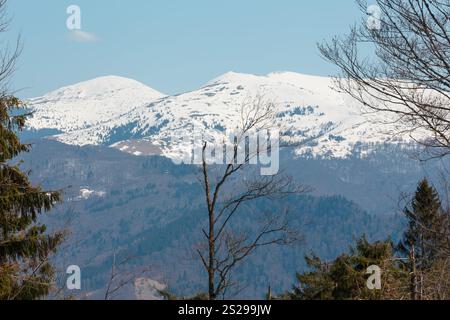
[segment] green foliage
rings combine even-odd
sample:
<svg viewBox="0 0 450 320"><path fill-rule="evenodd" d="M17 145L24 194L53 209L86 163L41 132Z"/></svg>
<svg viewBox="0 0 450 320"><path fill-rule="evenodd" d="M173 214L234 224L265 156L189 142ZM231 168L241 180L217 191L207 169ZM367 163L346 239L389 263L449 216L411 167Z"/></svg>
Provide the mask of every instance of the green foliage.
<svg viewBox="0 0 450 320"><path fill-rule="evenodd" d="M405 259L404 268L409 271L411 276L410 283L410 289L411 299L444 299L449 297L450 291L450 269L449 265L450 259L449 255L450 249L450 223L449 214L442 209L441 203L437 191L424 179L419 184L411 204L410 208L405 208L404 213L408 221L408 227L404 234L403 239L398 246L398 251Z"/></svg>
<svg viewBox="0 0 450 320"><path fill-rule="evenodd" d="M63 237L63 233L48 234L45 226L37 222L38 217L42 212L51 210L55 204L61 200L59 192L49 192L30 184L28 173L22 172L18 164L11 164L12 160L21 153L29 151L30 146L21 143L17 135L18 131L23 129L28 114L12 115L23 109L22 102L13 96L0 97L0 300L11 299L37 299L45 296L49 293L53 280L54 271L48 260L49 255L57 248Z"/></svg>
<svg viewBox="0 0 450 320"><path fill-rule="evenodd" d="M440 199L438 194L434 188L430 186L427 180L422 180L419 184L410 208L406 208L404 213L408 221L408 227L399 245L394 246L392 241L369 243L365 237L358 240L356 246L350 250L350 254L343 254L331 262L324 262L315 255L305 258L310 271L297 275L298 283L293 290L280 297L284 299L317 300L402 299L447 299L450 295L449 261L450 243L449 230L450 222L449 215L442 210ZM367 285L368 276L366 273L369 266L378 266L382 272L381 282L382 286L380 290L370 290Z"/></svg>
<svg viewBox="0 0 450 320"><path fill-rule="evenodd" d="M297 278L299 282L299 286L294 289L293 293L289 295L291 299L314 300L329 300L333 298L334 283L330 273L330 264L320 261L322 260L314 255L305 257L306 262L308 267L313 270L304 274L297 274Z"/></svg>
<svg viewBox="0 0 450 320"><path fill-rule="evenodd" d="M448 241L448 228L446 228L446 215L442 209L438 193L425 179L420 182L417 189L411 204L411 208L405 208L404 213L408 221L408 227L404 234L403 240L399 243L399 251L407 258L410 254L413 249L416 262L416 267L420 270L425 270L429 268L439 259L440 251L445 248Z"/></svg>
<svg viewBox="0 0 450 320"><path fill-rule="evenodd" d="M406 279L404 274L401 270L397 268L397 263L393 253L393 245L391 241L369 243L365 236L358 240L356 246L350 250L350 254L342 254L338 258L331 262L324 262L319 258L315 256L306 257L307 264L311 271L297 275L298 284L292 291L286 294L281 298L300 300L342 300L379 299L394 298L400 294L391 290L393 282L399 279ZM379 290L370 290L367 286L368 275L366 273L369 266L377 265L383 270L382 277L383 287Z"/></svg>

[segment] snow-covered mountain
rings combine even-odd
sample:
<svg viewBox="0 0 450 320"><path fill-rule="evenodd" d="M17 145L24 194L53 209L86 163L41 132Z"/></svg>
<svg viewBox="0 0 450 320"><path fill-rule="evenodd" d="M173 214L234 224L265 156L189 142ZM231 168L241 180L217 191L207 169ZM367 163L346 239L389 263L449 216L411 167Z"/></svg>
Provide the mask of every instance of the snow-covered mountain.
<svg viewBox="0 0 450 320"><path fill-rule="evenodd" d="M243 104L260 95L273 102L276 108L278 126L295 141L306 142L297 152L314 156L345 157L353 153L356 147L362 144L366 145L408 142L410 137L394 135L399 129L400 124L387 124L386 115L364 113L360 105L346 95L333 91L333 79L287 72L270 74L266 76L260 76L229 72L209 82L198 90L174 96L166 96L133 80L116 77L104 77L63 88L39 98L28 100L29 106L35 113L29 124L31 130L53 129L60 133L54 137L64 143L75 145L85 145L89 144L113 146L136 155L144 154L161 153L169 157L177 157L177 146L170 142L173 136L191 136L193 127L215 133L236 127L241 115L240 110Z"/></svg>
<svg viewBox="0 0 450 320"><path fill-rule="evenodd" d="M146 104L151 101L164 97L165 95L134 80L115 76L106 76L59 89L37 98L31 99L26 103L33 112L33 117L29 119L28 126L34 130L52 129L63 133L58 139L69 144L81 145L92 144L96 145L104 143L101 137L107 137L115 126L128 124L130 120L128 116L132 109ZM93 137L82 133L91 130L97 133ZM76 136L73 140L64 136Z"/></svg>

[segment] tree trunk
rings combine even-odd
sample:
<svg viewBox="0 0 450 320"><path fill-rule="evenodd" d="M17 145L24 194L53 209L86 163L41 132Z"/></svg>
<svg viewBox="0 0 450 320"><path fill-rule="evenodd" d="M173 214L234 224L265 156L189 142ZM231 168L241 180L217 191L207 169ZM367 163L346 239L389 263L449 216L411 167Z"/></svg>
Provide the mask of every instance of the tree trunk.
<svg viewBox="0 0 450 320"><path fill-rule="evenodd" d="M207 206L208 210L209 220L209 226L208 243L209 249L208 274L208 294L210 300L216 300L215 287L215 268L214 264L215 256L215 220L214 205L211 199L210 186L208 172L208 167L206 162L205 153L207 143L205 142L203 146L202 158L203 166L203 174L205 189Z"/></svg>
<svg viewBox="0 0 450 320"><path fill-rule="evenodd" d="M415 251L414 244L411 243L410 249L410 253L411 271L411 300L417 300L417 273L416 266Z"/></svg>
<svg viewBox="0 0 450 320"><path fill-rule="evenodd" d="M215 268L214 264L215 254L215 243L214 239L215 235L214 228L215 221L214 212L212 211L209 215L209 222L210 220L209 227L209 261L208 280L209 294L209 298L210 300L214 300L216 299L215 292Z"/></svg>

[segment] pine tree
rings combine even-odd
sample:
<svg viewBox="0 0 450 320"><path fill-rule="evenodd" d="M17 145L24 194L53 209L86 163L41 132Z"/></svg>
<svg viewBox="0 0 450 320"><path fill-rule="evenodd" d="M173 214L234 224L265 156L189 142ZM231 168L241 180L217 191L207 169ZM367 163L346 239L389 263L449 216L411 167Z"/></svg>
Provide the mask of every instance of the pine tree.
<svg viewBox="0 0 450 320"><path fill-rule="evenodd" d="M12 163L19 154L30 150L31 146L21 143L17 133L25 126L26 114L14 115L23 110L22 101L12 96L0 96L0 103L0 300L10 299L25 300L39 299L46 296L51 288L54 277L54 271L48 259L50 254L53 253L62 240L63 233L48 234L45 225L39 223L38 218L40 214L53 208L56 203L60 201L60 192L47 192L38 187L32 185L29 180L29 174L20 170L20 163L16 164Z"/></svg>
<svg viewBox="0 0 450 320"><path fill-rule="evenodd" d="M307 264L311 271L297 275L298 283L294 290L279 298L299 300L341 300L400 299L405 296L404 284L407 280L407 275L398 266L398 262L394 254L394 247L391 241L369 243L364 236L357 243L355 247L351 249L349 254L343 254L331 262L324 262L316 256L308 257L306 259ZM381 280L382 286L381 290L372 290L368 288L367 283L368 278L367 273L368 267L377 265L382 271L382 275Z"/></svg>
<svg viewBox="0 0 450 320"><path fill-rule="evenodd" d="M406 255L410 254L412 247L414 247L414 254L417 268L424 270L430 267L436 259L437 253L436 249L442 244L441 241L445 241L441 236L439 231L443 216L442 212L441 203L437 191L424 179L419 184L410 208L405 208L404 213L408 221L408 227L401 242L399 247L400 251Z"/></svg>
<svg viewBox="0 0 450 320"><path fill-rule="evenodd" d="M293 291L285 295L285 298L297 300L334 300L333 291L335 287L335 283L330 274L331 265L321 260L320 258L313 254L312 256L306 256L305 259L308 267L311 271L301 274L297 273L298 286L294 287Z"/></svg>
<svg viewBox="0 0 450 320"><path fill-rule="evenodd" d="M423 299L428 295L426 291L426 285L428 273L433 269L436 263L441 262L443 256L444 248L448 248L448 217L443 211L437 191L424 179L419 183L413 199L410 208L405 208L404 213L408 221L408 227L398 247L400 253L407 258L406 266L411 274L411 299Z"/></svg>

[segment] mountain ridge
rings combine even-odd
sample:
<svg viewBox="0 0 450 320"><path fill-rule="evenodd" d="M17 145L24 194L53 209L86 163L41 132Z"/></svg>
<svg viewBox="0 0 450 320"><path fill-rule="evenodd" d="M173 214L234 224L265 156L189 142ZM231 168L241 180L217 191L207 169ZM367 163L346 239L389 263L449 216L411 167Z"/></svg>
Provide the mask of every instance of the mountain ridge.
<svg viewBox="0 0 450 320"><path fill-rule="evenodd" d="M240 108L252 98L262 96L276 105L277 123L285 130L284 134L295 142L302 142L302 147L297 149L297 154L302 155L337 157L346 157L354 153L356 147L362 144L412 143L411 137L395 135L404 128L398 123L388 123L390 119L380 114L374 115L364 114L362 106L348 96L332 89L334 79L285 71L286 72L273 72L263 76L231 72L226 73L208 82L199 89L177 95L167 96L134 80L114 76L102 77L59 89L41 97L27 101L35 116L30 122L30 130L52 129L58 131L54 138L64 143L76 145L101 145L114 146L120 143L122 152L132 150L135 155L147 155L145 151L137 149L135 141L144 140L156 147L162 155L171 158L180 157L180 151L190 147L172 142L172 136L193 136L193 128L207 131L214 135L221 135L224 130L234 127L239 118ZM381 124L374 127L375 121Z"/></svg>

